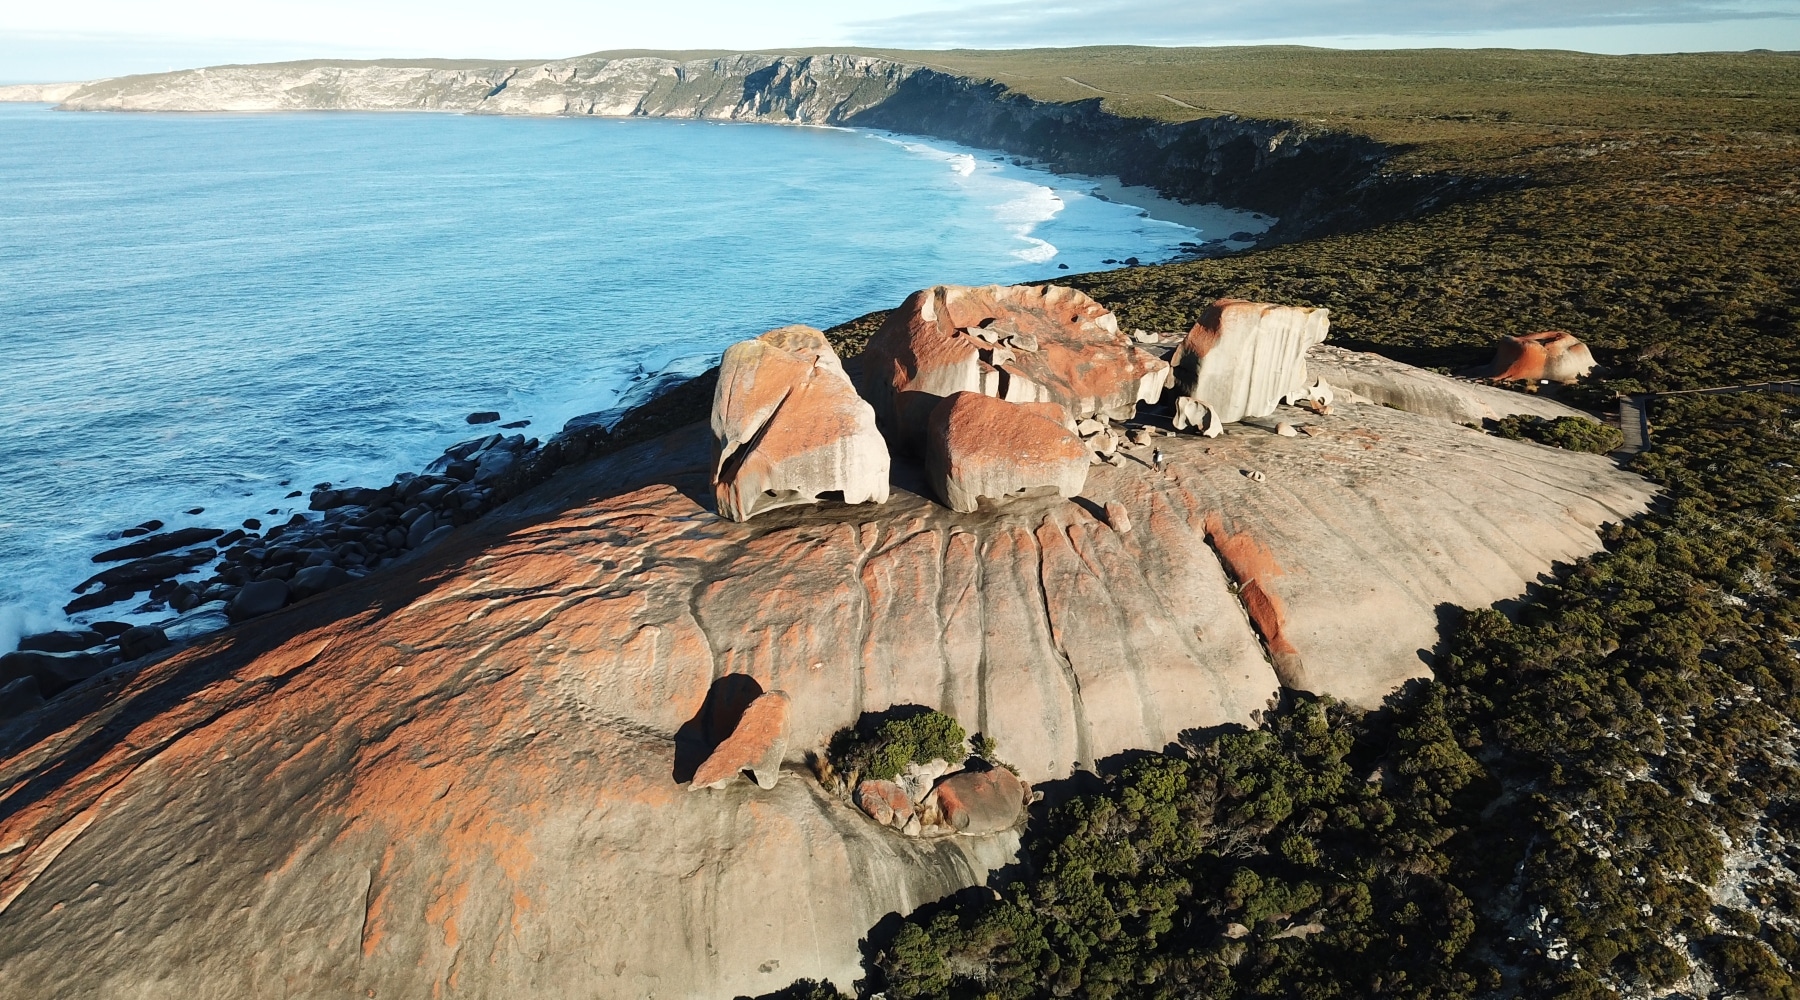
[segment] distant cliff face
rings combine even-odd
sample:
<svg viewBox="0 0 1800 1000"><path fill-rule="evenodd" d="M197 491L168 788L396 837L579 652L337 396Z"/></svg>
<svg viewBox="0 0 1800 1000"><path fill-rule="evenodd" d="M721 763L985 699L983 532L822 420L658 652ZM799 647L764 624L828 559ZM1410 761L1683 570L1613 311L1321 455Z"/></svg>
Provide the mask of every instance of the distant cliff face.
<svg viewBox="0 0 1800 1000"><path fill-rule="evenodd" d="M27 84L0 86L0 102L36 102L50 103L61 102L88 84L80 82L71 83Z"/></svg>
<svg viewBox="0 0 1800 1000"><path fill-rule="evenodd" d="M917 68L883 60L847 55L792 57L739 55L683 62L660 58L580 58L532 65L447 68L378 64L275 64L219 67L104 81L84 88L65 99L63 109L152 111L429 110L508 114L674 117L837 125L888 99Z"/></svg>
<svg viewBox="0 0 1800 1000"><path fill-rule="evenodd" d="M864 126L932 136L1039 159L1067 172L1114 175L1186 202L1223 204L1265 212L1281 219L1270 235L1275 241L1315 236L1405 217L1494 185L1455 177L1398 175L1383 172L1392 150L1369 138L1282 122L1220 117L1175 124L1114 116L1096 100L1067 104L1038 102L992 81L980 81L884 59L844 54L801 56L740 54L701 60L585 57L531 65L413 66L396 63L296 63L217 67L96 82L69 94L60 107L69 110L164 111L423 110L502 114L672 117L796 124Z"/></svg>

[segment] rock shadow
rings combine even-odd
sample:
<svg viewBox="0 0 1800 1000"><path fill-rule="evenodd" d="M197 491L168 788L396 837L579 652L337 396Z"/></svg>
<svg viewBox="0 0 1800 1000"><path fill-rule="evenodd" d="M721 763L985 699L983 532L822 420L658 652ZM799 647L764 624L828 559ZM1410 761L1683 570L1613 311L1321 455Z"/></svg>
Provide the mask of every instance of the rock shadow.
<svg viewBox="0 0 1800 1000"><path fill-rule="evenodd" d="M676 783L687 784L716 747L732 734L748 706L765 691L759 682L746 674L729 674L714 680L696 715L678 728L674 738L675 748L672 778Z"/></svg>

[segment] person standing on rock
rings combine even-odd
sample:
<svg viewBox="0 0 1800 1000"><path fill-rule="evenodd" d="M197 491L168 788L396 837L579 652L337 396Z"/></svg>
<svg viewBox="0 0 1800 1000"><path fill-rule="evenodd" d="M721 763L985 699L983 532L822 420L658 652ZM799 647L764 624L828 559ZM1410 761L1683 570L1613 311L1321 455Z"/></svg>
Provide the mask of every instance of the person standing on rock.
<svg viewBox="0 0 1800 1000"><path fill-rule="evenodd" d="M1165 462L1165 454L1158 448L1154 449L1151 457L1153 468L1159 473L1166 473Z"/></svg>

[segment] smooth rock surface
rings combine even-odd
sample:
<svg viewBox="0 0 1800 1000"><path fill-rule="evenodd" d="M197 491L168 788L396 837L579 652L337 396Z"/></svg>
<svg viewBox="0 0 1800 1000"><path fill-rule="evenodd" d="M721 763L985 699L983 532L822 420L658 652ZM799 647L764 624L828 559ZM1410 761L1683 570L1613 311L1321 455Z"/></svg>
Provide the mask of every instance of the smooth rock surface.
<svg viewBox="0 0 1800 1000"><path fill-rule="evenodd" d="M1421 415L1474 426L1514 414L1526 414L1552 418L1566 416L1592 420L1589 414L1549 399L1457 379L1394 361L1375 354L1348 350L1329 345L1317 345L1308 352L1308 370L1341 390L1345 390L1370 402Z"/></svg>
<svg viewBox="0 0 1800 1000"><path fill-rule="evenodd" d="M981 497L1002 501L1028 491L1048 489L1066 498L1080 494L1089 472L1088 448L1058 418L1063 409L1056 403L1012 403L976 392L956 392L939 403L931 415L927 438L926 470L932 487L953 511L974 512Z"/></svg>
<svg viewBox="0 0 1800 1000"><path fill-rule="evenodd" d="M1059 285L1035 286L937 286L916 292L888 317L870 341L863 360L866 392L879 420L901 447L918 448L932 409L956 392L974 392L1014 402L1055 402L1077 421L1095 417L1123 420L1132 416L1139 402L1153 402L1162 395L1168 365L1121 333L1114 315L1085 294Z"/></svg>
<svg viewBox="0 0 1800 1000"><path fill-rule="evenodd" d="M724 517L742 521L759 512L785 506L817 502L822 494L837 492L845 503L885 502L889 495L890 458L886 441L876 427L873 410L858 394L823 334L810 327L791 325L733 345L723 355L710 419L718 448L713 482L717 508Z"/></svg>
<svg viewBox="0 0 1800 1000"><path fill-rule="evenodd" d="M1084 496L1126 508L1135 528L1120 535L1077 504L1049 496L978 514L956 514L925 498L919 469L896 468L896 495L883 507L792 508L737 524L709 512L712 436L703 425L562 473L418 557L253 623L211 635L104 686L86 685L0 731L0 923L0 995L17 1000L73 996L457 996L728 996L765 993L800 977L829 978L845 989L861 974L859 940L877 920L979 882L1013 857L1017 836L898 837L797 773L766 792L745 781L693 795L676 776L677 732L694 722L719 680L742 675L789 694L791 754L818 747L865 711L928 704L995 738L1028 780L1056 778L1130 748L1161 748L1186 729L1248 722L1279 684L1206 528L1252 539L1283 572L1257 577L1282 604L1282 630L1318 688L1366 705L1425 668L1442 605L1479 606L1518 595L1553 563L1593 552L1596 525L1641 511L1650 487L1605 459L1511 441L1384 407L1352 406L1309 420L1320 436L1168 437L1166 476L1133 461L1091 469Z"/></svg>
<svg viewBox="0 0 1800 1000"><path fill-rule="evenodd" d="M1588 348L1571 334L1563 331L1545 331L1504 338L1496 348L1491 377L1497 381L1522 380L1573 383L1596 368L1596 362Z"/></svg>
<svg viewBox="0 0 1800 1000"><path fill-rule="evenodd" d="M1307 349L1326 340L1329 328L1329 310L1220 299L1206 309L1171 357L1177 393L1205 404L1224 424L1270 415L1285 397L1304 395L1307 385Z"/></svg>

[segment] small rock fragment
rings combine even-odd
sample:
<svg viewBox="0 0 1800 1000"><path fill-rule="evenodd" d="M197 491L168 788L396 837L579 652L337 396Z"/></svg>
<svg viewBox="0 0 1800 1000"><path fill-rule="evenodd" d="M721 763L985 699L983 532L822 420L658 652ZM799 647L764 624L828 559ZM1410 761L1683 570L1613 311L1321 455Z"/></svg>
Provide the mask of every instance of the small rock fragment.
<svg viewBox="0 0 1800 1000"><path fill-rule="evenodd" d="M1294 424L1286 421L1279 421L1276 426L1275 431L1279 436L1288 437L1295 437L1299 434Z"/></svg>
<svg viewBox="0 0 1800 1000"><path fill-rule="evenodd" d="M1112 527L1114 531L1122 534L1130 531L1132 526L1128 511L1123 505L1116 501L1108 501L1104 507L1104 511L1107 523Z"/></svg>

